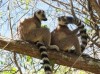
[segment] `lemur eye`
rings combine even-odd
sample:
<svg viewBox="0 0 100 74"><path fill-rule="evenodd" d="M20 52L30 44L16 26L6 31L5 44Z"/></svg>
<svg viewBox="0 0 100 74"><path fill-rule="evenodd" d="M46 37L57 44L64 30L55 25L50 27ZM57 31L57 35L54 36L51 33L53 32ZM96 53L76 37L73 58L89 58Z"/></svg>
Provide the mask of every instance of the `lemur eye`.
<svg viewBox="0 0 100 74"><path fill-rule="evenodd" d="M45 13L44 10L43 13Z"/></svg>
<svg viewBox="0 0 100 74"><path fill-rule="evenodd" d="M64 18L61 19L64 21L66 21L66 19Z"/></svg>
<svg viewBox="0 0 100 74"><path fill-rule="evenodd" d="M42 14L42 17L45 17L45 14Z"/></svg>

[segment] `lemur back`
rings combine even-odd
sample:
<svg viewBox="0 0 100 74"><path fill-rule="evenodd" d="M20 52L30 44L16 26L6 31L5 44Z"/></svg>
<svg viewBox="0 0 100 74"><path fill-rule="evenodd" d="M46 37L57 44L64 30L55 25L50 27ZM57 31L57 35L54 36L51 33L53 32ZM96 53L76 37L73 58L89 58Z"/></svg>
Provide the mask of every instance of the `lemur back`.
<svg viewBox="0 0 100 74"><path fill-rule="evenodd" d="M46 21L47 19L45 15L45 12L43 10L39 10L35 12L33 17L31 18L26 19L22 22L20 24L18 28L18 33L20 37L21 40L28 41L30 43L35 43L36 45L39 49L41 56L41 57L43 61L43 65L45 72L45 74L52 74L52 70L50 64L50 62L48 58L47 51L47 47L49 47L51 42L51 35L49 31L50 30L46 28L42 28L41 25L41 21Z"/></svg>
<svg viewBox="0 0 100 74"><path fill-rule="evenodd" d="M28 40L29 38L30 37L26 35L31 35L32 30L37 29L35 28L40 28L41 27L41 23L37 17L35 16L27 19L24 19L24 21L20 22L20 24L18 28L18 33L20 37L20 39L24 40Z"/></svg>
<svg viewBox="0 0 100 74"><path fill-rule="evenodd" d="M76 29L73 31L70 30L67 26L67 24L72 23L73 20L71 20L73 19L65 16L62 16L58 18L58 25L56 29L51 33L52 37L51 40L51 44L54 44L58 46L61 50L65 51L69 50L73 45L75 47L75 51L77 54L81 54L82 52L82 48L79 43L79 41L77 35L78 30L80 30L80 27Z"/></svg>

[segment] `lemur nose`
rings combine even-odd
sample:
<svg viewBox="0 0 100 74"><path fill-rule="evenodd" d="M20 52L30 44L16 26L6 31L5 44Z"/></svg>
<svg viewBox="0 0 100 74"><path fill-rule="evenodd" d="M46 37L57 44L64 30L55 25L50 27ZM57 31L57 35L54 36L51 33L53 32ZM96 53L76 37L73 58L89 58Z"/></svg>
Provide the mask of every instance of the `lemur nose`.
<svg viewBox="0 0 100 74"><path fill-rule="evenodd" d="M42 20L47 21L47 18L45 18Z"/></svg>

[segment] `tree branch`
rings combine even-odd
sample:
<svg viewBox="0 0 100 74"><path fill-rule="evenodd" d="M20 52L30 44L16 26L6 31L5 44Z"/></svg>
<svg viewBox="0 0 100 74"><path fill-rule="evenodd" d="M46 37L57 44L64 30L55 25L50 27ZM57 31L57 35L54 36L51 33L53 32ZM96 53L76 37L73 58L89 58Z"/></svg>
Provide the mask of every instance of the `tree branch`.
<svg viewBox="0 0 100 74"><path fill-rule="evenodd" d="M90 2L93 8L97 13L100 18L100 8L96 1L97 0L91 0Z"/></svg>
<svg viewBox="0 0 100 74"><path fill-rule="evenodd" d="M32 47L32 45L25 43L21 41L11 40L8 41L8 39L0 38L0 48L11 52L15 52L19 54L27 55L32 57L40 59L40 54L38 50L34 44ZM74 54L67 53L67 54L61 51L61 52L54 51L48 50L48 55L50 59L51 60L55 61L53 62L57 64L71 67L75 61L76 59L77 61L78 56ZM99 74L100 72L100 60L91 58L92 57L81 57L73 67L76 68L81 69L87 71L94 72L92 73ZM6 44L6 48L5 46Z"/></svg>

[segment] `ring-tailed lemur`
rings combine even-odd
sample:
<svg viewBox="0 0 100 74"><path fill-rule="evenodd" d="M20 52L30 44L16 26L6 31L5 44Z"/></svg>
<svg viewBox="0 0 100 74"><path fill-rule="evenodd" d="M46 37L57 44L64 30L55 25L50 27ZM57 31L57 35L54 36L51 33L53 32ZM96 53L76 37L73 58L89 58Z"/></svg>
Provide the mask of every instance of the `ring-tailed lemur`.
<svg viewBox="0 0 100 74"><path fill-rule="evenodd" d="M61 50L66 51L68 51L73 45L75 48L76 55L77 54L81 54L83 49L83 47L82 49L79 43L79 41L77 35L78 30L80 30L82 34L81 34L83 38L84 35L83 34L84 34L83 31L82 32L83 29L83 27L79 26L79 28L75 30L73 31L72 31L68 28L66 24L73 23L72 20L73 22L73 18L68 17L64 16L60 16L62 17L58 17L58 24L57 28L53 31L52 30L51 36L52 34L51 43L52 44L54 44L58 46ZM79 25L81 25L80 23ZM80 28L81 28L82 28L81 30Z"/></svg>
<svg viewBox="0 0 100 74"><path fill-rule="evenodd" d="M45 28L42 28L41 25L41 21L47 21L47 19L44 11L43 10L39 10L35 12L33 17L26 19L22 22L20 22L20 24L18 28L18 33L20 37L20 39L22 39L24 41L28 41L30 43L35 43L38 48L39 48L42 60L43 60L43 66L46 74L52 74L52 70L50 64L50 62L48 58L47 52L47 48L49 47L53 48L52 47L56 49L56 46L50 46L51 40L51 35L49 29Z"/></svg>

